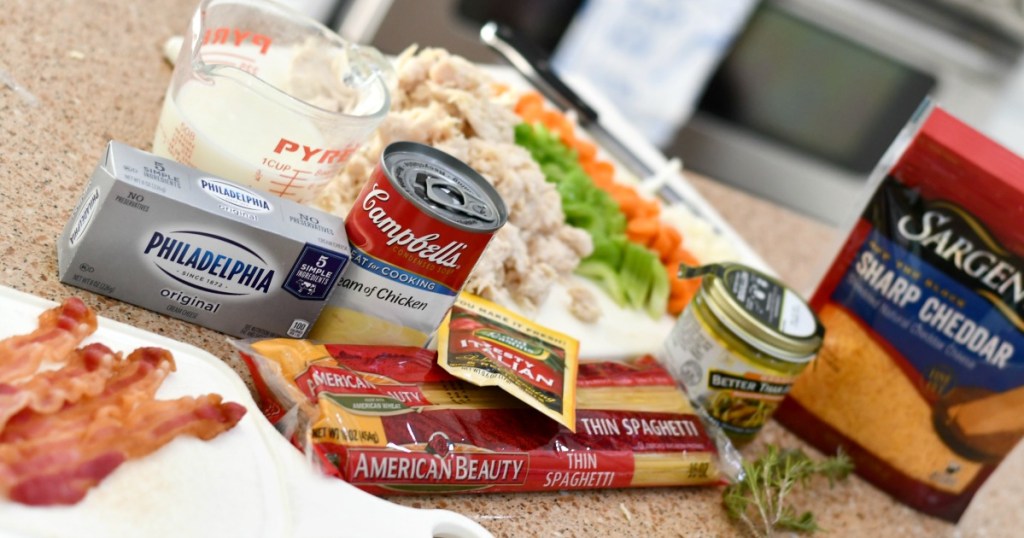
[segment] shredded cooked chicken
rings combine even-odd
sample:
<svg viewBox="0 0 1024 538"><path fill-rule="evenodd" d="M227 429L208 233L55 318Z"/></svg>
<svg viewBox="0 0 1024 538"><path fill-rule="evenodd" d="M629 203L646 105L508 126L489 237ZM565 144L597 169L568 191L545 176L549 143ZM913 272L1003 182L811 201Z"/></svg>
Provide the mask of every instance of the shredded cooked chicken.
<svg viewBox="0 0 1024 538"><path fill-rule="evenodd" d="M419 142L436 147L467 163L495 186L509 209L509 222L497 232L466 283L466 290L505 305L510 300L529 311L543 303L553 285L563 275L570 274L594 248L587 232L566 225L560 198L554 186L546 181L542 171L526 150L514 143L514 126L520 121L513 111L513 101L496 95L492 78L467 60L440 49L429 48L417 52L414 47L405 51L396 61L396 82L391 91L392 109L373 137L353 155L340 175L327 186L315 203L323 209L341 215L346 214L384 149L391 142L403 140ZM596 301L578 298L570 308L582 319L596 319L592 309Z"/></svg>
<svg viewBox="0 0 1024 538"><path fill-rule="evenodd" d="M337 54L335 50L316 46L317 42L310 37L303 45L297 47L293 57L289 74L287 92L306 102L326 110L351 113L357 105L360 95L359 91L345 84L343 74L351 69L346 55Z"/></svg>
<svg viewBox="0 0 1024 538"><path fill-rule="evenodd" d="M568 289L569 296L571 301L570 310L576 317L582 321L589 322L596 322L600 317L602 313L596 297L587 289L579 286L573 286Z"/></svg>

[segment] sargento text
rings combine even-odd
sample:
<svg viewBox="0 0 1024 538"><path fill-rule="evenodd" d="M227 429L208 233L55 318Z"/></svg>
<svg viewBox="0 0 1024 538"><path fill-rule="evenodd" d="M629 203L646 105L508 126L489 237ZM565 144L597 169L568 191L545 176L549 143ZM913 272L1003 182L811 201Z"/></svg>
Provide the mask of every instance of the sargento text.
<svg viewBox="0 0 1024 538"><path fill-rule="evenodd" d="M912 215L903 216L898 222L898 231L905 238L933 251L937 256L953 264L956 268L974 279L985 287L995 291L1005 300L1012 301L1013 305L1018 306L1024 301L1024 277L1016 266L993 252L979 248L971 239L956 234L953 227L954 220L952 216L937 210L930 210L923 213L919 223L915 223Z"/></svg>

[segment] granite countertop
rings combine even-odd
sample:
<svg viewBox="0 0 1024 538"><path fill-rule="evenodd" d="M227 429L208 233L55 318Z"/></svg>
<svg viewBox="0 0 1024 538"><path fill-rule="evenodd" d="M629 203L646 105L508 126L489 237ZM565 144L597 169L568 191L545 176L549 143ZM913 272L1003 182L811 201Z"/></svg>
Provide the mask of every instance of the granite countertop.
<svg viewBox="0 0 1024 538"><path fill-rule="evenodd" d="M81 2L12 0L0 14L0 227L0 284L54 300L77 294L104 316L198 346L238 369L223 335L62 284L57 280L56 240L109 139L149 149L171 68L163 61L162 44L169 36L181 33L195 5L193 0L158 1L154 0ZM448 508L477 519L498 536L731 536L739 534L724 518L718 488L666 488L562 493L411 497L392 499L411 506ZM1024 526L1024 480L1024 446L1019 446L981 491L958 527L918 514L855 477L833 489L822 487L801 499L833 536L1013 536ZM700 177L691 177L698 189L785 280L800 291L809 292L836 242L836 230ZM770 423L756 443L744 449L747 455L756 455L766 441L794 447L805 445L775 423Z"/></svg>

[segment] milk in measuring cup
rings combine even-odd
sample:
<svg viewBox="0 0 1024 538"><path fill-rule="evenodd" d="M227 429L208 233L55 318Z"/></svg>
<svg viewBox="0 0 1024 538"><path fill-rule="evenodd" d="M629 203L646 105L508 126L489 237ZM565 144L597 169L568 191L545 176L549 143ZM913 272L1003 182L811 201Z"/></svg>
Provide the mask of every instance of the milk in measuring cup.
<svg viewBox="0 0 1024 538"><path fill-rule="evenodd" d="M174 77L166 95L153 144L153 152L210 173L280 196L302 202L310 200L324 183L336 175L353 150L373 131L388 109L387 88L374 63L381 55L309 37L301 38L259 34L271 29L257 30L220 26L197 33L200 37L187 42L176 64Z"/></svg>
<svg viewBox="0 0 1024 538"><path fill-rule="evenodd" d="M231 81L220 80L215 85L206 85L199 81L190 81L181 87L176 100L169 95L165 99L153 147L153 152L216 175L258 188L279 196L302 201L308 199L317 186L334 175L343 161L344 149L328 149L323 135L311 121L277 105Z"/></svg>

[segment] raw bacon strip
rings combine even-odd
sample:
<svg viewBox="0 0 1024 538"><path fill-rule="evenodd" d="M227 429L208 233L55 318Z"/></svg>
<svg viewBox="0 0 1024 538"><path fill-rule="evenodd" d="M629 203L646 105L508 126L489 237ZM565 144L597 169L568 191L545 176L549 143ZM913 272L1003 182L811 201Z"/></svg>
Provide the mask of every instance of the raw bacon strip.
<svg viewBox="0 0 1024 538"><path fill-rule="evenodd" d="M89 490L125 461L143 457L157 450L180 435L190 435L207 441L230 429L244 416L246 409L241 405L231 402L223 403L219 395L213 394L197 398L189 397L167 401L150 400L130 410L127 418L116 431L103 431L99 436L87 436L76 447L65 444L51 445L49 451L34 454L31 458L10 464L1 475L11 500L32 505L74 504L82 499Z"/></svg>
<svg viewBox="0 0 1024 538"><path fill-rule="evenodd" d="M0 341L0 383L11 383L31 375L45 362L62 363L67 355L86 337L94 332L97 326L96 314L77 298L69 298L61 305L45 311L40 315L38 328L29 334L13 336Z"/></svg>
<svg viewBox="0 0 1024 538"><path fill-rule="evenodd" d="M24 409L29 409L40 414L48 414L57 412L67 403L74 403L83 398L95 396L102 392L117 359L116 354L103 344L94 343L73 352L65 365L59 369L39 373L20 385L0 385L0 432L12 416Z"/></svg>
<svg viewBox="0 0 1024 538"><path fill-rule="evenodd" d="M231 402L223 403L219 394L210 394L198 398L184 397L177 400L151 400L137 404L126 400L103 409L102 416L98 417L100 424L80 421L63 425L62 431L44 439L24 439L10 443L0 444L0 467L0 483L4 475L4 470L14 474L22 474L37 468L51 467L55 461L78 458L69 454L91 446L100 446L125 454L128 459L142 457L165 444L178 435L190 435L207 441L233 426L245 413L245 407Z"/></svg>
<svg viewBox="0 0 1024 538"><path fill-rule="evenodd" d="M119 439L119 449L131 459L142 457L156 450L179 435L188 435L204 440L209 440L234 426L246 413L245 406L232 402L224 402L219 394L208 394L200 397L187 397L165 401L157 400L146 402L132 411L125 426L125 435Z"/></svg>
<svg viewBox="0 0 1024 538"><path fill-rule="evenodd" d="M75 450L88 440L115 439L121 430L129 411L139 402L152 399L168 372L174 369L173 357L168 351L158 348L140 348L130 354L128 358L115 364L112 373L103 390L98 396L67 406L58 413L44 414L25 409L10 419L0 435L0 493L13 483L13 474L18 474L18 465L40 468L48 467L47 461L33 461L40 456L52 457L62 451ZM71 461L77 458L67 455Z"/></svg>
<svg viewBox="0 0 1024 538"><path fill-rule="evenodd" d="M12 500L32 505L74 504L83 498L88 491L125 461L148 455L180 435L191 435L206 441L232 428L244 415L247 409L236 403L224 403L217 394L164 401L153 400L156 391L169 371L174 369L173 357L165 350L157 348L140 348L123 361L115 362L110 378L100 393L93 398L85 398L50 415L26 409L14 416L0 435L0 492L5 492Z"/></svg>
<svg viewBox="0 0 1024 538"><path fill-rule="evenodd" d="M175 370L174 359L166 349L140 347L123 360L104 345L94 344L75 350L81 341L97 329L96 315L79 299L72 298L40 315L36 331L0 340L0 495L30 505L74 504L125 461L150 454L182 434L208 440L233 427L246 414L244 406L224 402L218 394L167 401L153 400L166 375Z"/></svg>
<svg viewBox="0 0 1024 538"><path fill-rule="evenodd" d="M97 396L67 406L58 413L47 414L24 410L10 418L0 435L0 463L6 461L2 453L13 443L20 441L31 441L40 444L55 440L62 442L74 442L70 435L89 425L97 430L123 419L121 408L130 409L132 404L152 399L168 373L175 369L173 358L169 351L159 348L139 348L131 353L125 360L115 362L112 372L103 389ZM124 401L130 405L123 406Z"/></svg>
<svg viewBox="0 0 1024 538"><path fill-rule="evenodd" d="M19 482L10 489L9 496L12 500L28 505L73 505L83 498L88 491L116 469L124 460L123 455L115 452L106 452L80 464L48 475L33 476Z"/></svg>

